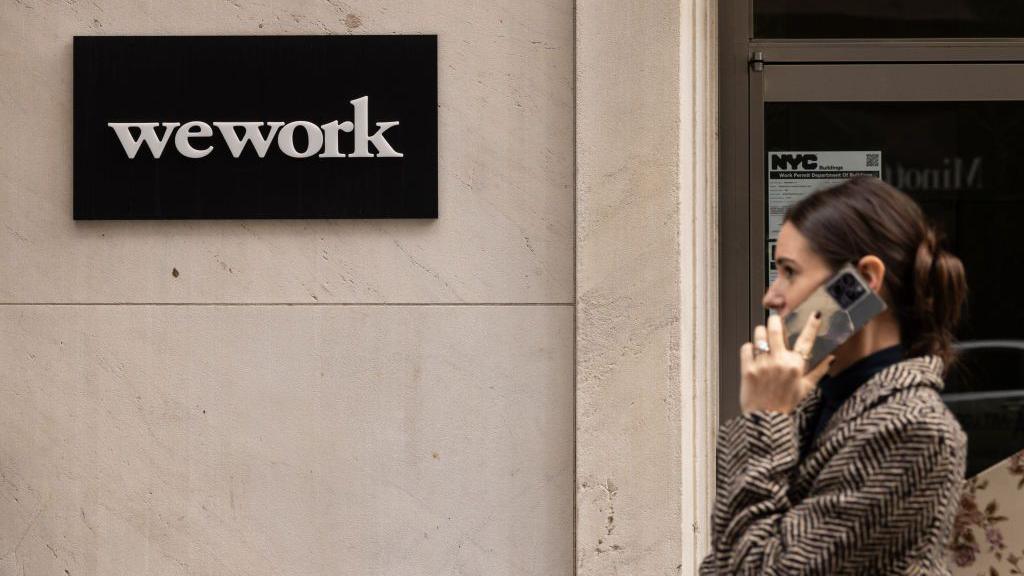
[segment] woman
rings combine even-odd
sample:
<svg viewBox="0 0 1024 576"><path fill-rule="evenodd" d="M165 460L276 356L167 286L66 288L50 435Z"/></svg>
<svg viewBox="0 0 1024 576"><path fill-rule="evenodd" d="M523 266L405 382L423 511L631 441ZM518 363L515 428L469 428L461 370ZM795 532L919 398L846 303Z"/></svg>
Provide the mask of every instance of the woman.
<svg viewBox="0 0 1024 576"><path fill-rule="evenodd" d="M771 312L767 325L755 328L752 342L741 347L741 415L725 423L719 435L717 492L712 525L712 551L701 565L701 574L949 574L944 555L962 486L966 454L966 436L940 397L944 374L953 359L952 337L966 293L965 272L959 259L942 249L919 207L909 197L878 179L858 176L835 187L815 193L789 208L777 241L775 258L779 274L762 301ZM791 351L784 342L781 319L848 261L889 306L814 368L803 365L821 321L812 317Z"/></svg>

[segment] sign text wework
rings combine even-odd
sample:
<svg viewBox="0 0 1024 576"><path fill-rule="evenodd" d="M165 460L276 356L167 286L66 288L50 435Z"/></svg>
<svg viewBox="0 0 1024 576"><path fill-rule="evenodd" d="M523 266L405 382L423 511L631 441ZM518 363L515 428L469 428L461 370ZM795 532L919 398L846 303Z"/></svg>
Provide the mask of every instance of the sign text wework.
<svg viewBox="0 0 1024 576"><path fill-rule="evenodd" d="M137 37L75 37L74 210L76 219L224 218L432 218L437 216L437 115L436 36Z"/></svg>

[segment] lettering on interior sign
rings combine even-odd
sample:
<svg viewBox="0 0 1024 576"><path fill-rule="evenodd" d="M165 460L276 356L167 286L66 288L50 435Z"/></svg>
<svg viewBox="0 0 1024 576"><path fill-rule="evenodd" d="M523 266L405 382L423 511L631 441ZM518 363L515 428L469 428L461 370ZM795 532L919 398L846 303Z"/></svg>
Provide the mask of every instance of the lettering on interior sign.
<svg viewBox="0 0 1024 576"><path fill-rule="evenodd" d="M320 125L307 121L295 121L287 123L281 121L213 122L234 158L239 158L249 143L260 158L264 158L276 134L277 147L286 155L295 158L308 158L315 155L321 158L357 158L376 157L399 158L405 156L394 149L385 137L385 130L398 125L398 121L376 122L377 130L373 135L369 135L368 95L350 101L354 109L354 120L341 122L336 120ZM183 157L196 159L205 157L213 151L214 146L208 145L197 148L195 140L213 137L213 130L207 122L193 120L182 124L178 122L112 122L106 123L115 133L129 159L134 159L144 142L154 158L159 160L173 134L175 148ZM354 133L353 150L347 154L340 151L339 132ZM305 150L298 150L295 143L295 132L301 129L306 135ZM163 127L162 136L157 135L157 126ZM371 153L368 145L372 143L377 153ZM262 132L265 126L269 128L267 133ZM241 138L237 129L243 130Z"/></svg>
<svg viewBox="0 0 1024 576"><path fill-rule="evenodd" d="M978 189L983 189L983 155L965 158L960 156L942 158L942 166L922 167L906 166L898 161L885 165L883 172L883 179L899 189L907 191L944 191Z"/></svg>
<svg viewBox="0 0 1024 576"><path fill-rule="evenodd" d="M771 154L771 170L796 170L800 169L807 170L813 170L819 168L817 163L818 157L816 154Z"/></svg>

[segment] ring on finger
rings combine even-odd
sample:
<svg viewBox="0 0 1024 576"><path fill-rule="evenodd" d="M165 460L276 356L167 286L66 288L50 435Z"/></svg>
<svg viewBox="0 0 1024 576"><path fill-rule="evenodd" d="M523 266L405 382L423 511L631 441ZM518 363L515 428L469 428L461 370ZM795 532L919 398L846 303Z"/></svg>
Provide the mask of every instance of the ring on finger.
<svg viewBox="0 0 1024 576"><path fill-rule="evenodd" d="M769 352L770 348L768 342L765 340L757 340L754 344L754 351L755 355Z"/></svg>

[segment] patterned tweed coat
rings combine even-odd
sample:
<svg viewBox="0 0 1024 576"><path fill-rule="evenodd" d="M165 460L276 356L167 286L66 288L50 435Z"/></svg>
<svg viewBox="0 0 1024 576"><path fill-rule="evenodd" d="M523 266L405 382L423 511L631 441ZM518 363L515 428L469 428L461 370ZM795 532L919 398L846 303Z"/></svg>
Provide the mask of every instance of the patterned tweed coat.
<svg viewBox="0 0 1024 576"><path fill-rule="evenodd" d="M941 358L923 355L890 365L860 386L832 417L803 462L799 461L799 441L810 433L811 419L821 399L818 389L804 398L791 415L757 411L728 420L720 430L717 461L718 479L712 522L712 551L701 564L700 575L881 574L950 575L944 559L963 483L967 443L965 434L938 394L943 387Z"/></svg>

